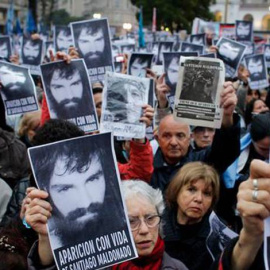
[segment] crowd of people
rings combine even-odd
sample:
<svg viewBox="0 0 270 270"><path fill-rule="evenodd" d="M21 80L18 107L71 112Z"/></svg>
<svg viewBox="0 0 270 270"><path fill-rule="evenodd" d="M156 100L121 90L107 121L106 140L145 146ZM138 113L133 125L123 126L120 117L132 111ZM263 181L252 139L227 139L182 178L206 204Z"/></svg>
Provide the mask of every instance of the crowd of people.
<svg viewBox="0 0 270 270"><path fill-rule="evenodd" d="M234 77L226 78L219 100L223 112L221 128L217 129L203 126L191 126L185 121L176 121L172 113L172 107L168 98L176 86L176 75L173 80L151 69L152 55L146 59L133 59L134 67L129 67L129 74L140 77L144 75L154 81L156 102L154 106L143 104L138 119L148 127L155 126L148 138L114 139L114 148L129 225L138 257L109 267L114 270L135 269L178 269L182 270L223 269L234 270L265 269L263 256L264 234L264 220L270 216L270 167L269 163L270 141L270 89L251 89L249 85L250 73L244 63L240 64ZM60 90L66 91L65 101L75 92L83 102L91 97L83 94L83 86L87 80L80 70L73 70L70 64L73 59L78 59L87 53L87 68L94 58L96 66L104 65L102 56L110 49L104 42L101 30L87 30L84 25L74 23L78 48L67 45L68 41L59 44L56 53L51 50L44 60L48 62L64 61L48 69L49 87L56 104L52 111L46 102L51 97L45 95L43 81L34 75L35 89L40 110L9 117L4 107L5 96L1 95L0 108L0 270L57 269L51 246L60 247L73 239L80 239L86 226L95 232L108 225L100 217L93 222L92 217L100 216L100 212L107 212L111 217L110 225L116 230L119 224L113 220L121 213L119 205L107 202L109 188L104 181L114 173L113 161L102 160L109 152L105 142L92 149L75 141L72 149L67 150L64 145L53 145L50 152L36 155L32 165L41 168L33 175L26 150L47 144L89 135L72 122L61 119L61 112L71 112L75 110L78 115L85 105L73 106L78 101L70 99L61 104L62 96L56 97ZM104 82L92 82L92 94L98 121L101 119ZM0 61L0 91L20 91L22 86L13 80L6 86L1 77L1 65ZM129 55L124 54L121 72L126 75ZM116 112L126 107L127 100L121 100L121 105L111 104ZM17 55L11 55L8 61L20 66ZM121 96L116 85L109 93L115 97ZM208 52L218 53L221 48L209 45ZM31 36L34 45L41 39L37 33ZM34 177L45 182L38 190ZM96 46L95 52L85 52L90 46ZM175 67L179 66L179 58L172 58ZM163 54L158 55L158 61L163 62ZM47 223L52 224L53 230L48 230ZM60 28L59 32L66 36L65 31ZM61 234L59 228L65 231L65 235ZM195 88L204 88L199 83ZM69 67L63 71L63 64ZM65 77L69 84L62 82ZM173 67L168 63L168 71ZM82 225L83 219L89 219Z"/></svg>

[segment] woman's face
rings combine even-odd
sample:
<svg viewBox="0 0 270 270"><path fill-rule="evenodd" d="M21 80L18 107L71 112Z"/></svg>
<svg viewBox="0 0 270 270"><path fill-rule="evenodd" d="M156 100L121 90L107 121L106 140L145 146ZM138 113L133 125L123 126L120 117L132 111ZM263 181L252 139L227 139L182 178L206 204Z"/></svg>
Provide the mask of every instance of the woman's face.
<svg viewBox="0 0 270 270"><path fill-rule="evenodd" d="M259 113L264 112L269 110L269 109L263 101L258 99L258 100L255 101L253 109L253 113Z"/></svg>
<svg viewBox="0 0 270 270"><path fill-rule="evenodd" d="M213 188L210 186L206 186L205 181L201 179L198 180L194 180L187 185L183 186L178 195L177 200L178 207L177 216L177 220L179 224L192 224L200 222L211 206L213 198Z"/></svg>
<svg viewBox="0 0 270 270"><path fill-rule="evenodd" d="M149 228L145 222L145 218L158 214L156 207L145 198L141 196L135 195L126 199L126 202L129 220L131 221L135 219L140 218L141 224L138 229L139 230L132 231L133 236L137 251L139 256L146 256L151 254L154 248L158 238L159 232L159 225L152 228Z"/></svg>

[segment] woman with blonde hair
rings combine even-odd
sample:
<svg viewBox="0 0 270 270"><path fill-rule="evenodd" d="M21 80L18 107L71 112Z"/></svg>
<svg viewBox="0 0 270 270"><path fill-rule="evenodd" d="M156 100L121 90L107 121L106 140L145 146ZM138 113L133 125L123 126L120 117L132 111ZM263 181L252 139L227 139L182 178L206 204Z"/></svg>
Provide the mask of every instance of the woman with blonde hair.
<svg viewBox="0 0 270 270"><path fill-rule="evenodd" d="M164 216L164 224L163 229L166 252L172 257L182 261L190 270L209 269L213 263L219 256L226 244L237 235L224 225L219 219L213 211L215 205L219 197L219 176L213 167L201 162L190 162L182 167L174 177L168 187L166 195L167 205Z"/></svg>
<svg viewBox="0 0 270 270"><path fill-rule="evenodd" d="M41 111L35 111L33 112L29 112L24 114L20 122L19 128L18 131L18 135L21 141L24 142L27 147L28 147L32 146L31 141L36 132L40 125L41 113Z"/></svg>

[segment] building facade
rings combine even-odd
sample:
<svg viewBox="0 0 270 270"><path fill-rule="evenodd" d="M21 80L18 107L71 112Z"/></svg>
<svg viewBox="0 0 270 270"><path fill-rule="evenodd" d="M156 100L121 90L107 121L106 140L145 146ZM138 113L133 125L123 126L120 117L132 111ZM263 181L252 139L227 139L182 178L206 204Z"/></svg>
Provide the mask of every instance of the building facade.
<svg viewBox="0 0 270 270"><path fill-rule="evenodd" d="M86 19L90 19L104 17L108 18L110 26L114 29L117 34L125 33L126 30L122 28L124 24L129 24L132 28L128 30L132 30L137 29L138 23L136 17L136 13L138 12L138 8L131 4L131 0L56 0L54 6L54 10L64 9L72 16L80 17L82 16Z"/></svg>
<svg viewBox="0 0 270 270"><path fill-rule="evenodd" d="M28 5L28 1L26 0L15 0L13 1L14 5L14 23L15 25L15 20L16 18L20 18L22 25L24 24L24 21L26 17ZM7 17L7 12L10 6L10 0L1 0L0 3L0 33L4 34L5 30L5 26Z"/></svg>
<svg viewBox="0 0 270 270"><path fill-rule="evenodd" d="M212 5L210 9L215 15L217 21L229 23L233 23L237 20L253 20L254 30L261 31L270 31L270 0L216 0L216 4Z"/></svg>

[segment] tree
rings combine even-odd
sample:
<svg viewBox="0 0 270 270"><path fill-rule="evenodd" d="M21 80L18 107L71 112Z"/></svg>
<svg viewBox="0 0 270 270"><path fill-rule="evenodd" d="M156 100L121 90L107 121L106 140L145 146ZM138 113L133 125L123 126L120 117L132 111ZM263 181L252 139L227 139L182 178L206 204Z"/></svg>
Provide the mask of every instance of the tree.
<svg viewBox="0 0 270 270"><path fill-rule="evenodd" d="M209 7L216 0L150 0L132 0L131 2L139 8L141 4L143 8L144 25L151 25L152 21L152 15L154 6L157 8L157 29L161 29L161 26L168 27L171 31L175 30L177 31L185 29L189 31L191 30L192 23L195 17L201 18L205 20L213 20L214 18L213 14L210 12Z"/></svg>
<svg viewBox="0 0 270 270"><path fill-rule="evenodd" d="M52 11L51 18L51 22L55 25L67 25L71 22L83 20L85 18L83 17L76 17L70 16L68 12L66 10L62 9L58 10L57 10L53 12Z"/></svg>

